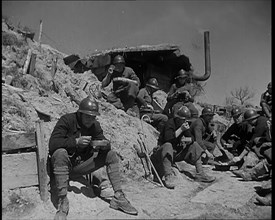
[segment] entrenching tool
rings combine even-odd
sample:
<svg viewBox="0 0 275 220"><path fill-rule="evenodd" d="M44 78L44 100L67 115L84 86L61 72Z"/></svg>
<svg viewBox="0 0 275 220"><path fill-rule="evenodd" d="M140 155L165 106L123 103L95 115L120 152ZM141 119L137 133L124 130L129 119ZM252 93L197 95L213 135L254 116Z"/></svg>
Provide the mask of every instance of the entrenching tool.
<svg viewBox="0 0 275 220"><path fill-rule="evenodd" d="M145 157L145 153L141 152L140 148L136 145L134 144L133 146L137 152L138 157L141 159L141 162L143 166L145 173L145 177L146 179L149 175L150 177L150 172L147 165L148 165L146 160L145 159L146 155Z"/></svg>
<svg viewBox="0 0 275 220"><path fill-rule="evenodd" d="M164 187L164 186L161 179L158 174L151 160L149 155L148 150L145 144L145 139L144 134L143 123L141 119L141 121L142 134L143 140L141 137L141 140L137 139L140 145L142 150L141 154L144 154L146 159L147 164L149 169L149 175L152 174L152 168L156 175L162 187ZM139 135L141 136L141 134L139 131Z"/></svg>
<svg viewBox="0 0 275 220"><path fill-rule="evenodd" d="M153 168L153 172L154 171L161 186L164 187L163 183L156 170L151 160L149 154L145 151L141 151L135 144L134 147L136 150L139 157L140 157L145 171L145 178L151 182L149 178L152 173L150 168L148 167ZM140 145L143 146L146 150L146 148L143 142L138 139L137 139ZM144 160L141 159L143 158L145 158L147 166L148 170L149 168L149 172L145 167L146 167L144 164Z"/></svg>

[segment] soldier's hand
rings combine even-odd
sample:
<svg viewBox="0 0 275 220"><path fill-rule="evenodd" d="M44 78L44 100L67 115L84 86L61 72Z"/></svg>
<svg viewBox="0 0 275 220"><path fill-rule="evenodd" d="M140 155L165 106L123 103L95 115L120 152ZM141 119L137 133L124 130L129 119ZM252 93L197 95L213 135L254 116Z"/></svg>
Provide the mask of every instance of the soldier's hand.
<svg viewBox="0 0 275 220"><path fill-rule="evenodd" d="M154 110L153 106L149 104L147 104L147 107L151 109L152 110Z"/></svg>
<svg viewBox="0 0 275 220"><path fill-rule="evenodd" d="M91 136L82 136L78 138L76 138L76 143L78 147L82 149L83 148L87 147L89 144L91 140Z"/></svg>
<svg viewBox="0 0 275 220"><path fill-rule="evenodd" d="M112 75L115 68L115 66L114 65L110 65L110 67L108 68L108 72L111 76Z"/></svg>
<svg viewBox="0 0 275 220"><path fill-rule="evenodd" d="M185 122L181 125L181 130L184 131L189 129L190 127L187 121Z"/></svg>

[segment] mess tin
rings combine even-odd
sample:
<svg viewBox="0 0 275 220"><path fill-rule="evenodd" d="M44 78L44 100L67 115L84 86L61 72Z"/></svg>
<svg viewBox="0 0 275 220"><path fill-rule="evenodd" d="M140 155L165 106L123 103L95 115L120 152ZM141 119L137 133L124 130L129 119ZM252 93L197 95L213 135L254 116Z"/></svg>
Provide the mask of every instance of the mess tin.
<svg viewBox="0 0 275 220"><path fill-rule="evenodd" d="M90 143L90 145L94 147L95 150L103 149L102 150L109 148L110 144L111 143L107 140L91 140Z"/></svg>

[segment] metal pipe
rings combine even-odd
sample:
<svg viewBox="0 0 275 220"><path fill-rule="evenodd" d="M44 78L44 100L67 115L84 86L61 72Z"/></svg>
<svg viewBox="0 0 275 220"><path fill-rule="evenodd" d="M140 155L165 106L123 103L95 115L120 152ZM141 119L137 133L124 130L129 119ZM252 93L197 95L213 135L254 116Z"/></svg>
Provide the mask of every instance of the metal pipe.
<svg viewBox="0 0 275 220"><path fill-rule="evenodd" d="M204 34L204 45L205 61L205 74L203 76L199 76L192 74L192 79L196 80L197 81L205 81L210 77L211 73L211 69L210 52L210 46L209 31L205 31Z"/></svg>

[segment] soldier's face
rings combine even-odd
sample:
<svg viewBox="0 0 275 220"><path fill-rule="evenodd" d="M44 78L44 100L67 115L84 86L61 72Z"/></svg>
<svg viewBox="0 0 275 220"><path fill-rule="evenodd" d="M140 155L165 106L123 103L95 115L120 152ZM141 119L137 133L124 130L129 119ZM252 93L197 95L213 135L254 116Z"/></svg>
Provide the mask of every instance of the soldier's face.
<svg viewBox="0 0 275 220"><path fill-rule="evenodd" d="M257 121L257 118L254 118L256 119L248 120L248 122L251 126L255 126Z"/></svg>
<svg viewBox="0 0 275 220"><path fill-rule="evenodd" d="M240 115L238 116L233 117L234 122L237 124L239 124L241 121L242 123L243 117L244 116Z"/></svg>
<svg viewBox="0 0 275 220"><path fill-rule="evenodd" d="M82 114L81 118L82 122L82 123L85 127L90 128L96 119L96 116L86 115L88 114Z"/></svg>
<svg viewBox="0 0 275 220"><path fill-rule="evenodd" d="M180 77L178 80L180 85L184 85L186 81L186 78Z"/></svg>
<svg viewBox="0 0 275 220"><path fill-rule="evenodd" d="M115 64L115 71L120 72L122 72L125 66L123 63L117 63L119 64Z"/></svg>

